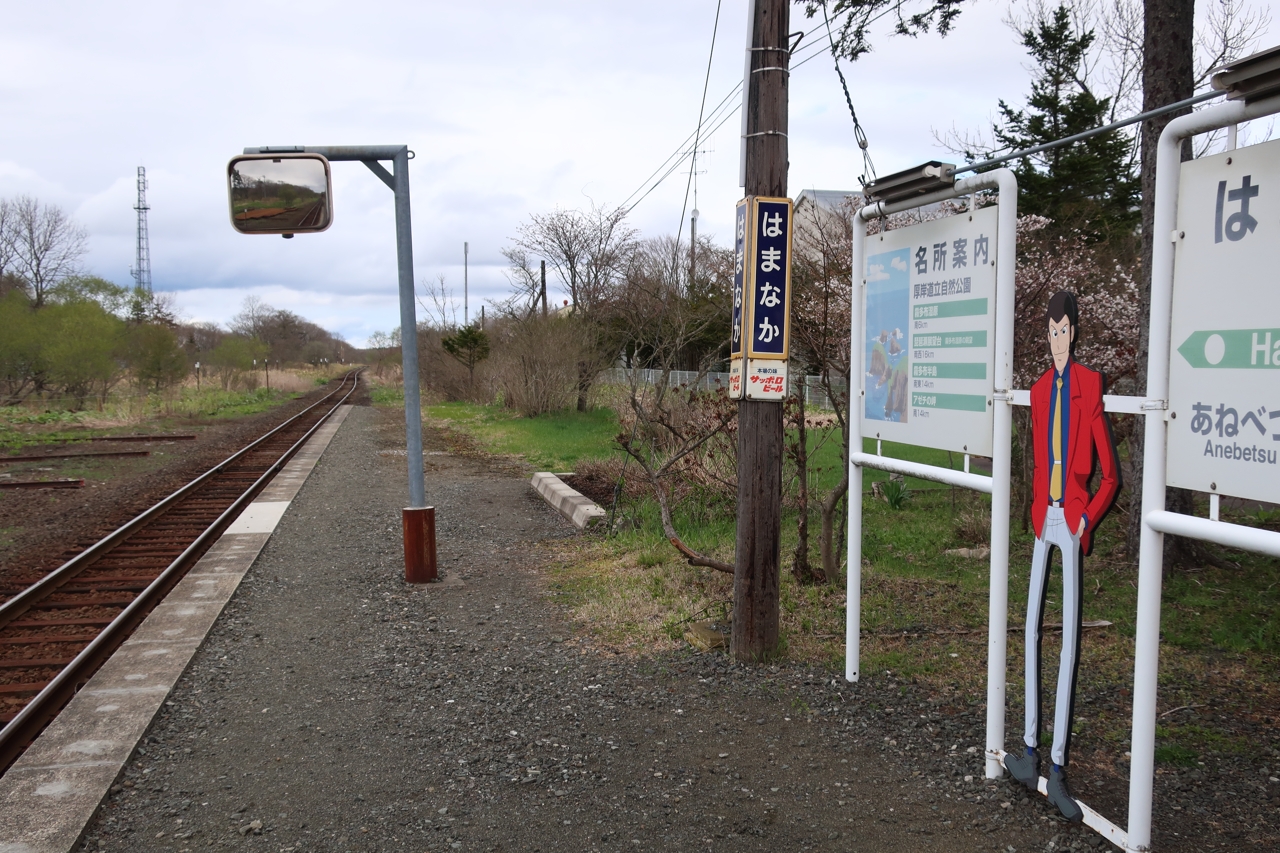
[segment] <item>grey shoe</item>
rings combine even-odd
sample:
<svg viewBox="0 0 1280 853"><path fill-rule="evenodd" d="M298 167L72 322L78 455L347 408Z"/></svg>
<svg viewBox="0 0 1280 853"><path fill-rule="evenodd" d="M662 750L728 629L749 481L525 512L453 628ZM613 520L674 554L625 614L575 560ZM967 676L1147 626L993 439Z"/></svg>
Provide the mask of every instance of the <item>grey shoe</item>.
<svg viewBox="0 0 1280 853"><path fill-rule="evenodd" d="M1064 817L1069 821L1079 823L1083 818L1083 813L1079 805L1071 795L1067 783L1065 771L1056 768L1051 768L1047 787L1047 795L1049 802L1056 806Z"/></svg>
<svg viewBox="0 0 1280 853"><path fill-rule="evenodd" d="M1038 792L1039 772L1039 759L1038 752L1034 749L1024 749L1023 754L1005 753L1004 765L1013 777L1033 792Z"/></svg>

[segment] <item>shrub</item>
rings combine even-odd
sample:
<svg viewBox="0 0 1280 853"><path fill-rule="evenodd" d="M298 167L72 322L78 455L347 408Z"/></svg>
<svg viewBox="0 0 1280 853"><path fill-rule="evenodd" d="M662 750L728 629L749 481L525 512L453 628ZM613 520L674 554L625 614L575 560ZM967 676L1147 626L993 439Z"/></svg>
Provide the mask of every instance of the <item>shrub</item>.
<svg viewBox="0 0 1280 853"><path fill-rule="evenodd" d="M570 318L560 317L541 318L537 316L524 319L511 319L496 330L499 346L494 346L493 365L494 383L501 392L504 404L530 417L570 408L578 395L579 367L584 351L581 329Z"/></svg>

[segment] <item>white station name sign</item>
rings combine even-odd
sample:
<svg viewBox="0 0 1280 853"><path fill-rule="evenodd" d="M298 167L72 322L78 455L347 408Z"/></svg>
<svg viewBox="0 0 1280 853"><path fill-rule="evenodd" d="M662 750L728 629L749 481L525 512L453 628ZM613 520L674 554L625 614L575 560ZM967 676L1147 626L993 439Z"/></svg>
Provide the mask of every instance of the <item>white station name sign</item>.
<svg viewBox="0 0 1280 853"><path fill-rule="evenodd" d="M1172 486L1269 502L1280 502L1280 298L1275 295L1276 267L1272 255L1280 239L1280 140L1189 161L1182 165L1177 219L1172 320L1167 481Z"/></svg>

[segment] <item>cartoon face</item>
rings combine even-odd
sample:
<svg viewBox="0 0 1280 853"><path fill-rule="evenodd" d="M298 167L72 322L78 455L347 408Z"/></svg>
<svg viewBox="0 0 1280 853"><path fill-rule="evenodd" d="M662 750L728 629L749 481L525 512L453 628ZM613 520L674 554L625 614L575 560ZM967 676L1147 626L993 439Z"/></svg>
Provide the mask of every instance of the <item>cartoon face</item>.
<svg viewBox="0 0 1280 853"><path fill-rule="evenodd" d="M1048 326L1048 338L1055 368L1060 372L1064 369L1070 354L1071 346L1076 330L1071 325L1068 317L1064 316L1059 321L1050 320Z"/></svg>

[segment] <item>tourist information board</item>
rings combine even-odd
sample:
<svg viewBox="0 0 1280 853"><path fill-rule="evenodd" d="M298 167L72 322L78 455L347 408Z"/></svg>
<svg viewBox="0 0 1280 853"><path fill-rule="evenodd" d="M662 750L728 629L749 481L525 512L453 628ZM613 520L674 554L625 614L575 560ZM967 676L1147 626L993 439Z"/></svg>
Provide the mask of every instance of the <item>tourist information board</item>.
<svg viewBox="0 0 1280 853"><path fill-rule="evenodd" d="M1177 227L1170 237L1175 243L1170 372L1167 483L1172 486L1263 501L1280 503L1280 297L1275 293L1276 263L1273 254L1280 243L1280 144L1278 140L1182 163L1178 201Z"/></svg>
<svg viewBox="0 0 1280 853"><path fill-rule="evenodd" d="M984 456L992 453L997 209L993 206L866 237L865 247L864 358L862 429L864 436Z"/></svg>

